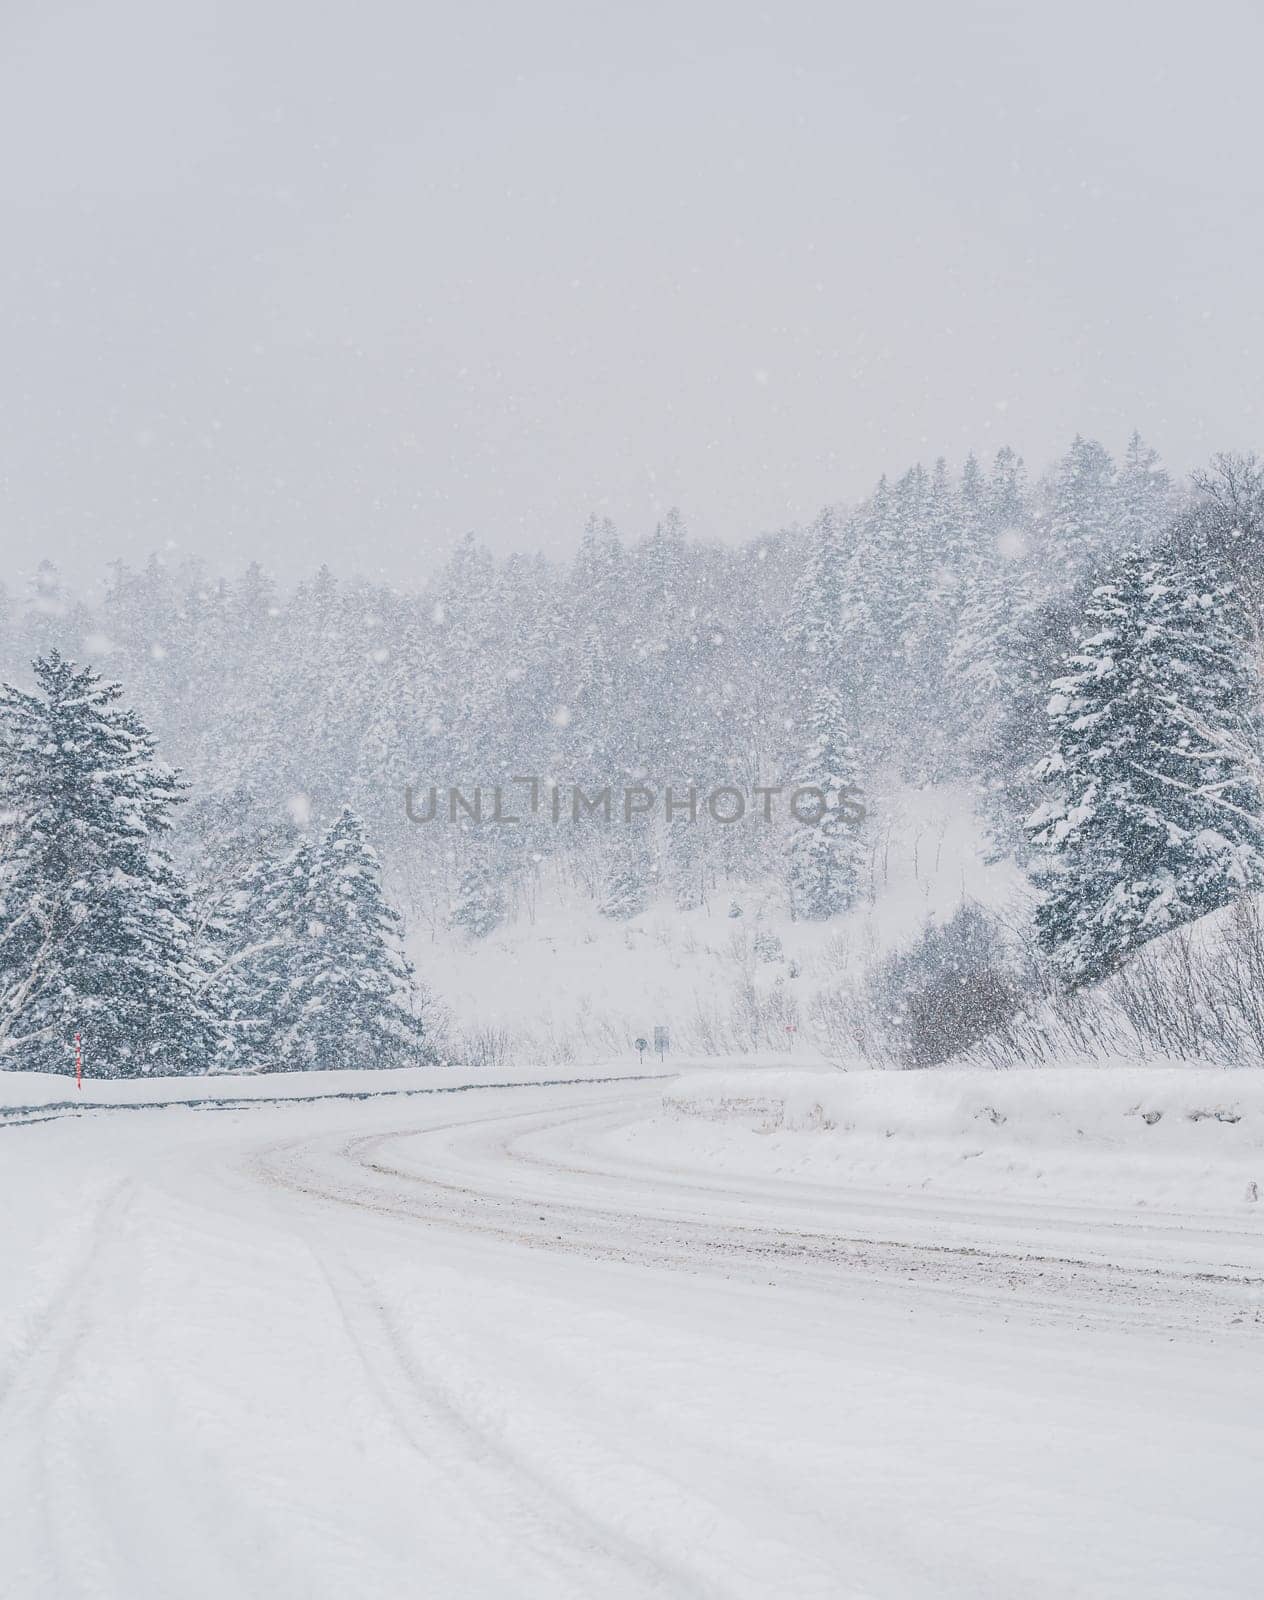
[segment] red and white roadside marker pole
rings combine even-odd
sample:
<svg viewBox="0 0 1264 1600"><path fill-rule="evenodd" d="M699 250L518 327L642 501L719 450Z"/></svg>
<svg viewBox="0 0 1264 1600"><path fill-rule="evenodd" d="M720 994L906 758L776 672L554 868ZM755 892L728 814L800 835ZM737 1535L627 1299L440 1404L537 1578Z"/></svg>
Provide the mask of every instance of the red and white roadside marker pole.
<svg viewBox="0 0 1264 1600"><path fill-rule="evenodd" d="M75 1060L77 1088L81 1093L82 1087L82 1047L81 1036L78 1032L74 1035L75 1045Z"/></svg>

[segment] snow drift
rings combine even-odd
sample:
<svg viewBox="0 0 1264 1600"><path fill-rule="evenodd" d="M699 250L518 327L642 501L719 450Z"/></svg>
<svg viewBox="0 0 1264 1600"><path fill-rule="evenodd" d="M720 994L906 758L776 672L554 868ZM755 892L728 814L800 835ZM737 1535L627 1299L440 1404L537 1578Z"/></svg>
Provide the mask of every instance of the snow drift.
<svg viewBox="0 0 1264 1600"><path fill-rule="evenodd" d="M962 1068L913 1073L803 1071L699 1071L676 1080L664 1093L665 1126L654 1131L675 1144L690 1144L701 1158L737 1170L797 1174L820 1181L926 1187L953 1194L1056 1195L1072 1200L1231 1208L1255 1206L1264 1187L1264 1075L1178 1066L1146 1068L1117 1065L1109 1071L1083 1068L1006 1072Z"/></svg>

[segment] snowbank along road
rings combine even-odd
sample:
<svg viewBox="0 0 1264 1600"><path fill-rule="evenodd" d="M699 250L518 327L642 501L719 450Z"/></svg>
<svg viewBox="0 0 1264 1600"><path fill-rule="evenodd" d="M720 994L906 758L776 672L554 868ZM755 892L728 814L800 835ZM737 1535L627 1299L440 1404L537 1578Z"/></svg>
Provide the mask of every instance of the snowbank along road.
<svg viewBox="0 0 1264 1600"><path fill-rule="evenodd" d="M0 1128L0 1189L10 1223L0 1250L0 1594L7 1600L169 1600L190 1597L679 1597L1256 1596L1264 1579L1263 1237L1240 1218L930 1198L913 1188L867 1191L658 1163L627 1133L662 1114L662 1084L606 1081L316 1104L113 1110Z"/></svg>

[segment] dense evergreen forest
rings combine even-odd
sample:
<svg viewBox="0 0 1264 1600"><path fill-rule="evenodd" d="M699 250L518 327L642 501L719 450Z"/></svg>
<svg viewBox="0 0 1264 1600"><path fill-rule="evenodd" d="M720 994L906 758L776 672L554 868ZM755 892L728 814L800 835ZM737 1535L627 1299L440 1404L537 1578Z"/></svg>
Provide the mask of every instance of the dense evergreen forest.
<svg viewBox="0 0 1264 1600"><path fill-rule="evenodd" d="M1254 460L1222 457L1188 483L1176 484L1137 435L1120 461L1084 437L1035 482L1012 450L883 479L864 503L736 547L694 542L676 512L636 542L594 519L569 563L522 555L497 562L470 536L426 587L411 592L320 572L285 593L259 565L227 579L157 556L138 571L117 562L94 604L75 597L47 564L4 598L0 623L6 752L5 859L0 927L6 1060L60 1058L76 995L128 987L118 970L104 976L87 928L128 925L137 963L156 977L145 1049L169 1053L178 1034L190 1065L250 1057L276 1066L398 1058L427 1044L412 971L399 953L400 917L440 938L480 938L524 906L544 863L562 862L609 917L630 917L659 895L687 908L718 884L775 878L788 916L821 919L845 910L856 894L862 839L895 783L971 788L997 854L1014 854L1041 890L1037 938L1066 985L1097 981L1152 938L1260 885L1259 690L1264 474ZM528 777L539 787L664 791L813 787L828 798L818 827L778 813L743 827L654 805L624 822L538 805L512 824L445 810L447 790L524 793ZM74 909L82 864L48 806L98 832L93 870L142 888L111 914L91 883ZM338 983L354 948L363 983L360 1042L329 1033ZM33 1012L31 964L57 974ZM77 977L52 952L76 948ZM29 909L51 894L43 921Z"/></svg>

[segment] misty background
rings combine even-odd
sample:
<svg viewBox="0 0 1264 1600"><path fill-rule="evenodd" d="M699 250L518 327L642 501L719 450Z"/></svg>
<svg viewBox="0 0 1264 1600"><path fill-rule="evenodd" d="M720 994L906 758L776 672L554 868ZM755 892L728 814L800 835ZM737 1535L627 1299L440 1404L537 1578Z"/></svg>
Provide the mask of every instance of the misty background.
<svg viewBox="0 0 1264 1600"><path fill-rule="evenodd" d="M822 503L863 495L881 472L1010 443L1038 469L1085 431L1118 453L1136 426L1175 473L1258 439L1262 199L1257 69L1264 25L1252 4L1172 5L640 5L299 5L119 0L109 8L12 0L0 12L0 153L5 193L0 549L11 587L48 556L78 585L101 579L106 561L167 549L234 571L255 557L288 580L320 563L397 583L425 578L469 529L492 549L571 553L594 510L637 537L678 504L696 535L734 541L811 517Z"/></svg>

